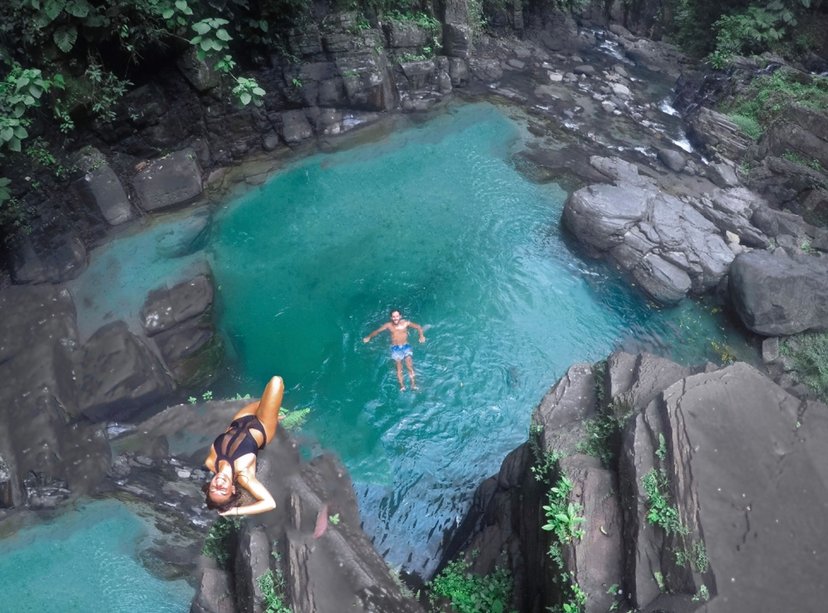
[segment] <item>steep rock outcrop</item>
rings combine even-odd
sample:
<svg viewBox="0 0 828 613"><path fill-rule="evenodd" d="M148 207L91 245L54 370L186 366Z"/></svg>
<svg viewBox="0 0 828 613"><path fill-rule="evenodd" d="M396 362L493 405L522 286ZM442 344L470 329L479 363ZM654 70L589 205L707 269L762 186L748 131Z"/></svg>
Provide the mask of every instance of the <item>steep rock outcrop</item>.
<svg viewBox="0 0 828 613"><path fill-rule="evenodd" d="M604 364L572 367L535 411L530 441L506 456L499 474L482 483L448 553L480 551L474 569L480 573L492 572L496 565L507 565L515 580L515 605L522 611L538 611L570 601L574 594L567 584L574 579L585 594L584 611L598 613L609 609L683 612L702 608L709 612L750 612L760 610L821 610L821 592L818 565L800 563L803 550L816 560L828 555L828 480L818 447L828 443L828 406L797 399L752 367L740 362L723 368L690 369L655 356L614 353ZM566 478L567 500L582 518L583 536L563 543L540 528L553 519L540 508ZM600 431L570 418L579 413L593 421L610 419L627 426L599 441L615 453L605 466L581 453L592 448L583 438L573 454L570 446L580 433ZM562 549L560 569L546 552L550 544ZM552 458L559 458L551 472L544 476ZM579 396L583 406L572 405Z"/></svg>
<svg viewBox="0 0 828 613"><path fill-rule="evenodd" d="M302 459L297 441L280 428L275 438L258 454L257 477L273 495L277 505L274 511L242 519L224 568L218 567L213 560L201 560L201 580L190 611L202 613L251 613L265 610L259 578L276 571L285 579L285 599L295 613L339 613L352 610L379 613L423 613L415 599L405 596L399 583L360 527L360 516L350 477L341 463L328 453L309 460ZM194 405L178 405L155 414L115 441L118 450L116 487L161 508L168 504L167 514L183 514L178 521L201 527L202 532L219 517L205 508L199 486L208 475L199 466L216 433L223 431L243 401L228 401ZM179 437L185 429L188 437Z"/></svg>

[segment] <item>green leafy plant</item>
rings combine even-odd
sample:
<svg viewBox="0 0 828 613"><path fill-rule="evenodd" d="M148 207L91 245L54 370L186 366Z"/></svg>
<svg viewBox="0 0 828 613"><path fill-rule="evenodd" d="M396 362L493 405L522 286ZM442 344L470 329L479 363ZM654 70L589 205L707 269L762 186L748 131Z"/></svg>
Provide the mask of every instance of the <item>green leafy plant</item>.
<svg viewBox="0 0 828 613"><path fill-rule="evenodd" d="M536 461L530 468L536 481L543 482L548 482L557 464L561 457L561 453L554 451L548 451L539 458L536 457Z"/></svg>
<svg viewBox="0 0 828 613"><path fill-rule="evenodd" d="M551 532L553 540L550 546L549 554L560 570L564 567L562 547L571 542L584 536L584 531L578 526L586 520L579 514L583 511L579 505L569 502L568 498L573 488L573 483L565 475L561 475L555 485L551 486L547 493L547 504L542 506L545 514L546 523L540 527L546 531Z"/></svg>
<svg viewBox="0 0 828 613"><path fill-rule="evenodd" d="M586 521L582 514L583 510L581 506L568 500L575 484L565 475L561 475L556 482L547 492L547 504L542 506L546 521L540 528L551 533L551 542L547 553L559 571L557 580L562 586L561 593L564 601L556 608L563 613L580 613L586 601L586 596L572 574L565 572L565 565L563 557L563 547L576 540L582 539L586 532L580 526ZM559 472L560 466L555 466L555 472Z"/></svg>
<svg viewBox="0 0 828 613"><path fill-rule="evenodd" d="M21 233L25 235L29 234L31 230L30 220L32 215L32 211L12 195L10 178L0 177L0 227L10 231L6 236L4 240L9 240L14 233Z"/></svg>
<svg viewBox="0 0 828 613"><path fill-rule="evenodd" d="M512 592L512 578L506 569L499 568L485 576L474 575L470 570L470 563L463 560L455 560L447 565L429 584L433 610L438 611L438 598L445 598L450 602L453 609L459 613L502 613L508 610Z"/></svg>
<svg viewBox="0 0 828 613"><path fill-rule="evenodd" d="M225 27L229 23L226 19L215 17L209 17L192 24L191 28L197 34L188 41L195 47L197 56L200 60L204 60L211 56L227 51L232 37Z"/></svg>
<svg viewBox="0 0 828 613"><path fill-rule="evenodd" d="M281 557L278 552L278 543L274 540L271 555L275 562L275 569L270 569L261 576L257 578L257 584L262 593L266 608L264 613L292 613L286 602L286 583L281 569L282 565L281 561Z"/></svg>
<svg viewBox="0 0 828 613"><path fill-rule="evenodd" d="M259 106L263 103L263 99L266 93L264 89L260 87L255 79L243 77L234 77L235 83L232 89L233 93L243 106L247 106L252 102L255 106Z"/></svg>
<svg viewBox="0 0 828 613"><path fill-rule="evenodd" d="M788 150L784 152L781 157L786 160L796 164L810 168L819 172L825 172L825 170L822 166L819 160L806 158L806 157L796 152Z"/></svg>
<svg viewBox="0 0 828 613"><path fill-rule="evenodd" d="M667 475L663 469L652 469L642 477L642 484L647 496L648 513L646 517L649 522L660 527L668 534L676 534L683 535L687 534L687 530L681 522L678 510L669 500Z"/></svg>
<svg viewBox="0 0 828 613"><path fill-rule="evenodd" d="M698 590L691 600L695 602L706 602L710 599L709 591L706 585L702 584L698 589Z"/></svg>
<svg viewBox="0 0 828 613"><path fill-rule="evenodd" d="M605 412L596 417L586 420L584 424L586 431L586 439L578 443L577 448L579 452L599 458L605 467L610 467L615 458L615 440L620 430L620 424L611 413Z"/></svg>
<svg viewBox="0 0 828 613"><path fill-rule="evenodd" d="M758 140L763 133L763 129L760 123L754 117L748 116L738 113L731 113L728 116L731 121L747 136L753 140Z"/></svg>
<svg viewBox="0 0 828 613"><path fill-rule="evenodd" d="M783 355L790 358L795 372L798 378L824 400L828 402L828 332L811 332L785 338L781 343L780 350Z"/></svg>
<svg viewBox="0 0 828 613"><path fill-rule="evenodd" d="M666 458L667 454L666 440L662 432L658 432L658 446L655 453L660 462L664 462Z"/></svg>
<svg viewBox="0 0 828 613"><path fill-rule="evenodd" d="M759 53L772 48L786 36L788 26L793 25L796 21L792 12L779 1L766 6L751 5L741 11L721 16L713 25L716 32L716 46L710 57L711 63L717 68L725 67L733 55ZM769 8L778 6L779 10Z"/></svg>
<svg viewBox="0 0 828 613"><path fill-rule="evenodd" d="M763 75L753 80L745 91L724 107L724 111L747 134L753 138L761 136L763 130L773 122L789 104L817 110L828 107L828 77L814 76L805 76L780 69L769 75Z"/></svg>
<svg viewBox="0 0 828 613"><path fill-rule="evenodd" d="M28 137L28 127L31 121L29 116L33 110L40 106L43 94L49 92L53 87L59 89L63 88L64 82L62 76L58 74L50 79L44 77L40 69L32 68L24 68L16 63L0 83L0 154L4 148L16 152L21 152L21 142Z"/></svg>
<svg viewBox="0 0 828 613"><path fill-rule="evenodd" d="M257 579L257 583L264 599L266 608L266 613L290 613L291 609L287 605L284 600L285 584L283 574L279 571L269 570Z"/></svg>
<svg viewBox="0 0 828 613"><path fill-rule="evenodd" d="M295 409L289 411L283 408L281 412L283 416L280 420L279 423L281 427L287 430L293 430L301 428L304 424L311 411L310 407L309 408Z"/></svg>
<svg viewBox="0 0 828 613"><path fill-rule="evenodd" d="M341 520L340 515L337 513L330 515L328 519L331 524L335 526L339 524Z"/></svg>
<svg viewBox="0 0 828 613"><path fill-rule="evenodd" d="M235 541L238 535L238 531L240 526L239 518L219 517L212 525L209 530L202 549L203 555L214 559L218 563L219 567L224 569L228 568L232 558L232 552Z"/></svg>
<svg viewBox="0 0 828 613"><path fill-rule="evenodd" d="M666 584L663 575L660 571L653 571L653 577L656 582L659 591L663 593L667 591L666 588Z"/></svg>

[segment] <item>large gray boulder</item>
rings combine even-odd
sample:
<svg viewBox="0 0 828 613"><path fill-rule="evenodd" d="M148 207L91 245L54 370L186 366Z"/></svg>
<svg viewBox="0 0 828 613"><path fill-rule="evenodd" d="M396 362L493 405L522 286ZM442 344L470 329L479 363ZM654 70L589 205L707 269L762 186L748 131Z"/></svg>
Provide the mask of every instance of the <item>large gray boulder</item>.
<svg viewBox="0 0 828 613"><path fill-rule="evenodd" d="M150 405L166 398L174 390L174 385L158 358L140 338L129 331L126 323L118 321L106 325L95 332L82 347L77 358L77 368L79 392L78 412L93 421L115 421L128 420Z"/></svg>
<svg viewBox="0 0 828 613"><path fill-rule="evenodd" d="M343 82L349 107L354 109L372 111L380 111L391 110L396 104L397 99L394 87L394 81L390 73L384 53L379 53L372 49L357 53L341 54L336 57L336 64L339 71L343 76Z"/></svg>
<svg viewBox="0 0 828 613"><path fill-rule="evenodd" d="M615 185L600 184L584 187L571 194L565 205L563 219L564 226L598 256L608 257L626 271L647 294L663 303L676 303L690 292L702 293L716 286L726 273L734 255L722 237L722 232L692 205L657 189L649 179L639 174L635 166L617 159L593 158L592 165L615 179Z"/></svg>
<svg viewBox="0 0 828 613"><path fill-rule="evenodd" d="M178 385L185 388L203 387L212 380L223 357L223 345L215 329L212 312L214 296L212 276L207 272L170 287L165 286L150 293L141 311L141 320L145 332L157 346L167 368Z"/></svg>
<svg viewBox="0 0 828 613"><path fill-rule="evenodd" d="M760 154L764 157L770 155L778 157L791 154L809 162L818 162L824 169L828 169L828 113L824 109L820 110L791 105L785 108L768 128L759 144Z"/></svg>
<svg viewBox="0 0 828 613"><path fill-rule="evenodd" d="M190 203L202 194L202 176L196 152L191 148L186 148L150 162L135 175L132 182L141 207L146 212Z"/></svg>
<svg viewBox="0 0 828 613"><path fill-rule="evenodd" d="M350 478L344 467L330 454L321 455L309 462L302 459L297 442L279 428L276 436L259 455L257 477L274 496L277 505L274 511L244 519L230 555L229 572L217 569L214 564L206 564L190 611L201 613L226 613L232 611L262 611L266 609L259 579L269 572L279 572L285 579L285 596L290 609L297 613L339 613L352 610L380 613L422 613L423 609L415 600L404 595L398 582L361 528L359 511ZM203 407L187 405L172 407L149 418L116 443L120 448L143 454L168 446L170 453L183 452L187 458L201 461L212 438L228 424L240 403L209 403ZM198 511L199 521L215 521L219 517L201 507ZM178 501L180 486L169 495L176 500L175 508L186 508L189 502ZM182 430L188 431L188 444L176 443ZM193 453L193 440L199 448ZM336 514L338 520L328 519Z"/></svg>
<svg viewBox="0 0 828 613"><path fill-rule="evenodd" d="M727 159L734 160L742 159L751 144L750 140L738 126L725 115L705 107L700 107L695 113L688 118L688 137L711 154L718 154Z"/></svg>
<svg viewBox="0 0 828 613"><path fill-rule="evenodd" d="M80 151L75 160L77 166L86 174L74 183L76 189L87 204L100 212L109 225L114 226L130 220L135 216L127 195L120 180L101 152L93 147L89 146Z"/></svg>
<svg viewBox="0 0 828 613"><path fill-rule="evenodd" d="M820 560L828 554L828 469L820 451L828 442L828 406L795 398L751 366L740 362L727 367L687 368L655 356L617 353L591 368L579 364L571 368L536 409L529 441L506 456L499 473L479 486L470 512L454 536L446 554L479 551L473 569L484 574L505 563L515 580L515 607L521 610L538 610L572 601L565 582L576 581L586 597L581 610L592 613L614 610L738 612L775 610L821 611ZM564 475L572 486L567 498L583 521L578 524L585 534L562 545L562 568L552 563L546 549L556 542L540 527L550 519L540 509ZM579 414L589 421L611 418L626 427L602 440L615 459L603 464L583 454L598 430L572 419ZM580 431L582 446L570 451Z"/></svg>
<svg viewBox="0 0 828 613"><path fill-rule="evenodd" d="M828 304L824 298L828 293L828 260L823 257L804 257L793 258L778 250L776 252L756 251L739 255L732 265L729 277L729 291L732 304L745 326L755 332L768 336L789 335L810 330L822 330L828 328Z"/></svg>
<svg viewBox="0 0 828 613"><path fill-rule="evenodd" d="M52 233L18 237L10 247L11 275L14 282L20 284L58 283L76 278L87 266L87 251L81 239L72 232L53 228Z"/></svg>

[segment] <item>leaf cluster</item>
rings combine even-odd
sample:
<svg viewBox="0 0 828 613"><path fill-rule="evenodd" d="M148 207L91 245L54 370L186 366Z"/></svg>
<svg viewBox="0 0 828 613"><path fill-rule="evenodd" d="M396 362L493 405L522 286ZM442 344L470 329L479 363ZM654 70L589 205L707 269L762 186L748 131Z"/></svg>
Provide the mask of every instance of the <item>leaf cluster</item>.
<svg viewBox="0 0 828 613"><path fill-rule="evenodd" d="M652 469L642 477L642 484L647 496L647 505L648 509L646 517L649 523L659 526L668 534L687 535L687 529L681 522L677 507L669 501L669 486L666 473L663 469Z"/></svg>
<svg viewBox="0 0 828 613"><path fill-rule="evenodd" d="M237 537L240 524L240 520L236 518L219 517L212 525L209 530L202 549L203 555L214 559L218 563L219 567L224 569L228 568L231 561L233 548Z"/></svg>
<svg viewBox="0 0 828 613"><path fill-rule="evenodd" d="M286 605L284 596L285 590L285 580L283 575L280 570L269 570L257 579L257 583L264 599L266 608L264 613L291 613L291 609Z"/></svg>
<svg viewBox="0 0 828 613"><path fill-rule="evenodd" d="M781 352L791 359L795 371L800 380L824 400L828 401L828 332L814 332L802 334L784 339L781 344Z"/></svg>
<svg viewBox="0 0 828 613"><path fill-rule="evenodd" d="M513 588L511 574L505 569L499 568L484 577L471 572L469 563L463 560L452 561L429 583L431 601L434 610L438 610L438 599L445 598L450 602L453 609L459 613L502 613L508 610Z"/></svg>

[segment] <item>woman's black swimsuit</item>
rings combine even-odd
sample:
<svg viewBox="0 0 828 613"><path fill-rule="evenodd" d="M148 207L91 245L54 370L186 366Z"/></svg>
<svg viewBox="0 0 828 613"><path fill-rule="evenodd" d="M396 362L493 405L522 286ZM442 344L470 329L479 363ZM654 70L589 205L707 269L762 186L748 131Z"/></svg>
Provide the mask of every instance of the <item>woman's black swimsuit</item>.
<svg viewBox="0 0 828 613"><path fill-rule="evenodd" d="M257 454L259 450L264 448L267 442L267 436L263 425L257 416L251 414L243 416L233 421L227 431L216 438L213 444L216 455L216 468L221 460L228 461L234 473L234 464L237 459L249 453ZM260 447L250 433L250 429L258 430L263 435L263 441Z"/></svg>

